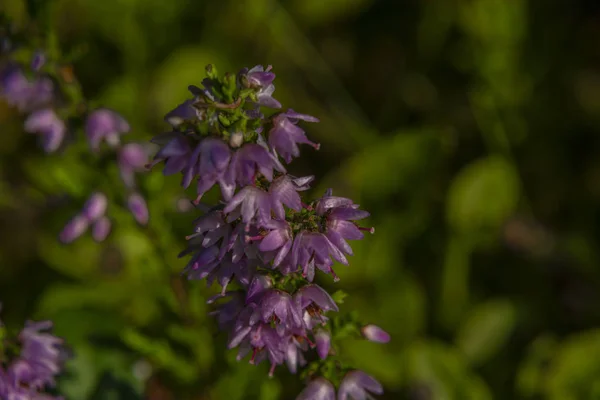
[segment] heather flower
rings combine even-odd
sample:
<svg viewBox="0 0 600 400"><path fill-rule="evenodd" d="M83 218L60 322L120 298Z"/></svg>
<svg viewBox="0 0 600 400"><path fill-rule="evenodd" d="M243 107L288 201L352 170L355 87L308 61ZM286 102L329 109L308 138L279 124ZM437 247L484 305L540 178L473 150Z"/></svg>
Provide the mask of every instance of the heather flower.
<svg viewBox="0 0 600 400"><path fill-rule="evenodd" d="M8 104L16 107L22 112L28 112L47 105L53 100L54 92L54 84L48 77L39 77L31 81L26 77L18 65L10 65L0 72L0 95L6 100Z"/></svg>
<svg viewBox="0 0 600 400"><path fill-rule="evenodd" d="M307 350L307 345L305 341L300 342L294 335L291 335L288 340L288 341L285 353L285 361L287 365L290 372L294 374L297 372L298 366L302 366L306 365L306 361L302 352Z"/></svg>
<svg viewBox="0 0 600 400"><path fill-rule="evenodd" d="M253 186L246 186L231 198L224 209L224 213L229 214L228 221L233 221L241 216L243 224L248 224L254 221L255 217L259 223L267 223L271 218L271 200L268 193L263 190Z"/></svg>
<svg viewBox="0 0 600 400"><path fill-rule="evenodd" d="M46 61L46 57L44 53L40 51L37 51L34 55L31 62L31 69L34 71L38 71L42 68Z"/></svg>
<svg viewBox="0 0 600 400"><path fill-rule="evenodd" d="M189 138L181 133L172 132L160 135L152 139L152 142L162 146L160 150L155 155L152 162L148 167L152 167L162 161L165 161L165 166L163 170L163 175L171 175L183 171L190 163L193 148ZM190 174L194 171L188 168L188 176L185 176L182 184L186 189L194 177Z"/></svg>
<svg viewBox="0 0 600 400"><path fill-rule="evenodd" d="M77 215L68 222L59 235L59 240L64 243L67 244L72 242L81 236L86 231L89 226L89 221L85 216Z"/></svg>
<svg viewBox="0 0 600 400"><path fill-rule="evenodd" d="M196 99L189 99L182 103L172 110L166 114L164 118L167 123L171 124L174 128L182 124L187 121L192 121L198 118L198 111L193 105Z"/></svg>
<svg viewBox="0 0 600 400"><path fill-rule="evenodd" d="M276 157L272 154L264 147L259 144L250 143L244 145L233 154L226 176L226 182L236 183L240 186L250 185L254 183L258 173L262 174L269 182L273 180L273 169L283 173L286 171L281 164L277 161Z"/></svg>
<svg viewBox="0 0 600 400"><path fill-rule="evenodd" d="M270 229L270 232L263 238L258 246L259 250L266 252L278 250L273 261L273 266L276 267L280 265L291 249L293 244L293 239L291 229L286 221L272 220L263 225L266 229Z"/></svg>
<svg viewBox="0 0 600 400"><path fill-rule="evenodd" d="M293 266L301 265L303 272L303 276L312 281L314 274L314 268L316 267L326 273L333 275L335 281L339 280L332 267L333 263L330 257L343 264L347 265L348 261L341 251L323 234L319 232L314 232L302 231L295 237L290 256L289 262Z"/></svg>
<svg viewBox="0 0 600 400"><path fill-rule="evenodd" d="M234 292L227 292L224 294L220 293L206 302L210 304L219 298L229 297L229 301L219 305L216 309L208 314L216 317L220 330L229 330L233 329L234 324L240 312L244 309L245 303L245 293L242 291L236 291Z"/></svg>
<svg viewBox="0 0 600 400"><path fill-rule="evenodd" d="M380 383L368 374L358 370L354 370L346 374L339 387L338 392L338 400L362 400L371 398L370 393L379 394L383 394L383 389Z"/></svg>
<svg viewBox="0 0 600 400"><path fill-rule="evenodd" d="M149 214L146 202L140 194L136 193L132 193L128 198L127 205L130 211L134 218L139 224L144 225L148 223L149 218Z"/></svg>
<svg viewBox="0 0 600 400"><path fill-rule="evenodd" d="M321 377L319 377L309 382L302 392L296 397L296 400L335 400L335 389L331 382Z"/></svg>
<svg viewBox="0 0 600 400"><path fill-rule="evenodd" d="M317 118L307 115L297 113L290 109L287 112L278 114L273 120L273 127L269 133L268 143L287 163L291 162L292 158L300 156L298 144L309 144L318 150L320 145L308 140L303 130L296 125L300 119L309 122L320 122Z"/></svg>
<svg viewBox="0 0 600 400"><path fill-rule="evenodd" d="M45 332L52 328L52 324L49 320L41 322L28 322L19 336L22 346L20 356L20 360L29 365L30 371L26 383L34 387L42 387L46 385L54 385L54 377L61 371L63 355L61 355L63 340Z"/></svg>
<svg viewBox="0 0 600 400"><path fill-rule="evenodd" d="M231 158L231 152L228 145L220 139L212 138L207 138L200 142L192 154L188 168L192 170L189 174L193 176L197 176L198 184L197 189L198 197L196 201L199 201L202 195L208 191L215 183L219 182L222 190L223 197L227 199L233 195L234 185L223 179Z"/></svg>
<svg viewBox="0 0 600 400"><path fill-rule="evenodd" d="M297 304L293 300L291 296L287 293L279 290L272 289L265 293L260 301L262 321L266 323L274 320L277 325L279 333L281 331L279 327L286 328L302 327L302 321L303 323L301 314Z"/></svg>
<svg viewBox="0 0 600 400"><path fill-rule="evenodd" d="M130 128L126 120L114 111L107 109L99 109L92 112L87 119L85 128L89 144L93 151L98 151L101 141L104 140L111 146L116 147L120 142L120 135L129 132Z"/></svg>
<svg viewBox="0 0 600 400"><path fill-rule="evenodd" d="M135 188L135 173L143 170L148 162L148 154L146 150L141 144L131 143L123 146L118 153L118 163L121 179L128 188Z"/></svg>
<svg viewBox="0 0 600 400"><path fill-rule="evenodd" d="M361 332L366 339L373 342L382 343L386 343L390 341L390 335L385 331L379 327L372 324L364 326L361 330Z"/></svg>
<svg viewBox="0 0 600 400"><path fill-rule="evenodd" d="M101 192L96 192L91 195L84 205L82 211L81 215L85 217L90 223L97 220L102 217L105 213L108 205L108 200L105 194Z"/></svg>
<svg viewBox="0 0 600 400"><path fill-rule="evenodd" d="M315 339L316 343L317 353L320 359L324 359L328 356L330 348L331 342L331 338L330 333L320 328L315 335Z"/></svg>
<svg viewBox="0 0 600 400"><path fill-rule="evenodd" d="M260 64L247 71L243 69L242 74L246 81L248 87L259 88L258 92L256 93L257 103L259 105L271 108L281 108L281 103L272 97L276 86L272 83L276 75L270 71L272 67L268 66L266 70Z"/></svg>
<svg viewBox="0 0 600 400"><path fill-rule="evenodd" d="M56 151L60 146L66 134L66 127L64 123L56 114L52 109L44 109L33 112L26 120L24 126L25 131L31 133L36 133L42 135L43 148L47 153Z"/></svg>
<svg viewBox="0 0 600 400"><path fill-rule="evenodd" d="M294 299L298 306L302 311L308 309L315 312L339 311L338 307L333 299L326 290L315 284L311 284L301 287L294 295Z"/></svg>
<svg viewBox="0 0 600 400"><path fill-rule="evenodd" d="M302 207L302 205L300 197L298 193L298 186L295 185L293 180L286 175L282 175L271 183L269 189L269 193L274 213L277 218L282 220L285 219L285 211L283 205L298 212Z"/></svg>
<svg viewBox="0 0 600 400"><path fill-rule="evenodd" d="M104 241L109 234L111 229L111 222L106 216L102 216L98 221L96 221L92 227L92 236L95 241L100 242Z"/></svg>
<svg viewBox="0 0 600 400"><path fill-rule="evenodd" d="M246 304L253 302L258 303L264 294L268 289L272 287L273 282L271 278L267 276L263 275L256 275L252 280L248 288L245 300Z"/></svg>

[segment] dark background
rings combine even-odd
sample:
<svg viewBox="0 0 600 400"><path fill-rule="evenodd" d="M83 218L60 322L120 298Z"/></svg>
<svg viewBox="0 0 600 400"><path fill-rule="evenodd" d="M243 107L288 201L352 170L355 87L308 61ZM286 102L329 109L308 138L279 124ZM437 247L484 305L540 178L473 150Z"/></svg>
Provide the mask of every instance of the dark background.
<svg viewBox="0 0 600 400"><path fill-rule="evenodd" d="M530 399L585 400L600 398L599 263L600 197L600 3L596 1L545 0L219 0L75 0L37 1L3 0L0 6L24 30L55 31L65 52L77 54L72 68L91 104L109 106L125 115L133 128L128 140L146 141L167 128L161 117L187 97L186 85L199 83L209 62L223 71L237 71L244 66L272 64L277 75L275 96L287 107L319 117L322 123L305 125L309 137L322 145L318 153L306 145L289 170L295 175L317 174L315 196L328 187L369 209L376 234L355 245L350 267L337 266L341 281L334 285L328 277L319 278L329 288L339 287L350 293L341 311L358 310L363 319L389 330L394 340L385 346L360 341L344 343L344 355L356 365L379 379L387 389L383 399L440 400ZM177 210L178 200L185 196L177 177L163 178L158 169L143 178L142 190L151 205L150 228L138 228L120 205L110 205L116 228L106 242L98 246L87 236L69 246L59 245L56 235L93 189L122 190L113 165L105 170L93 167L84 143L60 155L44 156L32 136L22 134L22 116L0 102L0 292L5 322L16 328L25 318L54 319L58 333L67 339L76 355L59 387L71 399L135 399L143 393L151 399L292 399L303 386L282 367L272 381L266 378L267 367L237 363L210 318L203 299L217 289L178 276L186 261L176 258L198 212Z"/></svg>

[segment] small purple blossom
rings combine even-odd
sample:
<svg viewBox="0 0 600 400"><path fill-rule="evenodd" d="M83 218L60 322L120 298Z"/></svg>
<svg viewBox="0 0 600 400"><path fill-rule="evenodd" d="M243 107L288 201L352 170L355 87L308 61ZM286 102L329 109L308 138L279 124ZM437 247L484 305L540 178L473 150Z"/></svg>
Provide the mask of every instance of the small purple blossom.
<svg viewBox="0 0 600 400"><path fill-rule="evenodd" d="M243 224L248 224L252 222L256 219L260 223L267 223L271 218L271 200L268 193L263 190L253 186L246 186L231 198L224 209L224 213L229 214L228 221L233 221L241 216Z"/></svg>
<svg viewBox="0 0 600 400"><path fill-rule="evenodd" d="M249 86L260 90L256 93L257 100L257 104L263 106L276 109L281 108L281 103L272 97L275 90L275 85L272 83L276 75L269 70L273 67L269 66L265 69L260 64L250 69L246 74L244 70L242 73L245 76Z"/></svg>
<svg viewBox="0 0 600 400"><path fill-rule="evenodd" d="M71 243L85 233L89 226L89 222L87 218L82 215L77 215L68 222L59 235L59 240L66 244Z"/></svg>
<svg viewBox="0 0 600 400"><path fill-rule="evenodd" d="M189 99L179 105L174 109L167 113L164 118L166 122L170 124L174 127L176 127L187 121L191 121L198 118L198 111L193 105L196 99Z"/></svg>
<svg viewBox="0 0 600 400"><path fill-rule="evenodd" d="M331 342L331 338L330 333L322 329L319 329L315 335L316 346L318 355L319 355L320 359L324 359L328 356L330 348Z"/></svg>
<svg viewBox="0 0 600 400"><path fill-rule="evenodd" d="M136 143L131 143L123 146L118 153L118 163L121 179L128 188L135 188L135 173L138 172L143 171L148 162L148 153L144 146Z"/></svg>
<svg viewBox="0 0 600 400"><path fill-rule="evenodd" d="M296 397L296 400L335 400L335 389L331 382L322 377L318 377L318 378L311 380L301 393Z"/></svg>
<svg viewBox="0 0 600 400"><path fill-rule="evenodd" d="M13 64L0 71L0 94L10 106L14 106L22 112L28 112L48 105L53 100L54 94L54 84L48 77L39 77L35 78L31 81L27 78L19 66Z"/></svg>
<svg viewBox="0 0 600 400"><path fill-rule="evenodd" d="M225 175L231 158L231 152L228 145L220 139L212 138L208 138L201 141L197 146L191 156L190 164L187 167L192 171L185 173L197 177L198 184L197 189L198 197L196 201L198 202L203 194L207 192L212 186L218 182L221 186L222 192L224 198L230 198L233 193L234 185L225 179Z"/></svg>
<svg viewBox="0 0 600 400"><path fill-rule="evenodd" d="M46 62L46 57L44 53L40 51L37 51L32 58L31 65L31 69L34 71L38 71L43 67Z"/></svg>
<svg viewBox="0 0 600 400"><path fill-rule="evenodd" d="M90 147L94 151L98 151L101 143L104 139L110 146L115 147L120 143L120 135L130 131L130 127L126 120L117 113L111 110L102 108L94 111L87 118L85 129Z"/></svg>
<svg viewBox="0 0 600 400"><path fill-rule="evenodd" d="M193 149L190 139L185 134L174 132L170 132L165 134L159 135L152 139L152 142L161 145L161 149L155 154L153 161L148 167L152 167L162 161L165 161L165 166L163 170L163 175L171 175L182 171L189 165ZM189 176L184 177L183 186L187 189L193 178L190 173ZM188 171L193 172L190 168Z"/></svg>
<svg viewBox="0 0 600 400"><path fill-rule="evenodd" d="M92 229L92 236L95 241L100 242L104 241L110 233L111 227L111 223L107 216L103 216L97 221L93 224Z"/></svg>
<svg viewBox="0 0 600 400"><path fill-rule="evenodd" d="M379 327L373 324L369 324L361 328L361 332L366 339L373 342L382 343L388 343L390 340L390 335L385 331Z"/></svg>
<svg viewBox="0 0 600 400"><path fill-rule="evenodd" d="M359 370L355 370L346 374L341 383L338 390L338 400L363 400L371 397L369 393L378 394L383 394L383 388L379 382L369 375Z"/></svg>
<svg viewBox="0 0 600 400"><path fill-rule="evenodd" d="M278 114L273 120L273 127L270 131L268 141L270 146L281 155L286 162L290 163L294 157L301 155L297 144L309 144L318 150L320 145L309 140L302 129L297 126L298 120L303 120L309 122L320 122L317 118L307 115L297 113L291 109L286 112Z"/></svg>
<svg viewBox="0 0 600 400"><path fill-rule="evenodd" d="M283 173L286 171L273 154L268 151L268 149L258 144L249 143L243 146L233 154L226 176L226 181L236 183L240 186L250 185L254 183L258 173L262 174L269 182L273 180L273 169Z"/></svg>
<svg viewBox="0 0 600 400"><path fill-rule="evenodd" d="M81 215L85 217L90 223L95 221L102 217L105 213L107 209L108 204L108 200L105 194L101 192L96 192L91 195L84 205L82 211Z"/></svg>
<svg viewBox="0 0 600 400"><path fill-rule="evenodd" d="M53 110L48 108L36 111L29 115L25 122L24 127L25 131L31 133L36 133L42 135L43 148L48 153L56 151L60 146L66 134L66 127L64 123L56 114Z"/></svg>
<svg viewBox="0 0 600 400"><path fill-rule="evenodd" d="M131 213L136 221L141 225L146 225L149 220L149 213L147 205L145 200L140 194L136 193L132 193L128 198L127 205Z"/></svg>

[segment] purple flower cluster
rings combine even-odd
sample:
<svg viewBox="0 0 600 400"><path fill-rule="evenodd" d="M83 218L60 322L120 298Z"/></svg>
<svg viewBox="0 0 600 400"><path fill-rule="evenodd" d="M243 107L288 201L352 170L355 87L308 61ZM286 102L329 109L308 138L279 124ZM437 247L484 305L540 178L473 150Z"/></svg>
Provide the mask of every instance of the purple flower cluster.
<svg viewBox="0 0 600 400"><path fill-rule="evenodd" d="M18 336L16 342L12 343L5 339L1 349L12 348L17 355L10 357L6 351L0 351L0 398L12 400L59 400L63 397L57 397L44 393L47 388L55 387L55 378L61 371L66 357L66 353L63 347L63 340L47 332L52 329L52 324L49 320L40 322L27 322L24 328Z"/></svg>
<svg viewBox="0 0 600 400"><path fill-rule="evenodd" d="M213 66L209 66L201 87L190 86L190 92L195 95L164 116L173 129L151 140L160 146L151 165L164 162L164 175L182 173L182 186L187 187L195 180L198 194L195 202L205 213L194 221L194 233L188 236L189 245L180 255L192 255L184 270L189 279L206 279L209 284L216 281L223 290L208 302L217 304L214 314L221 329L229 334L228 348L238 348L238 361L248 356L253 365L268 360L271 376L277 366L285 364L292 373L316 364L315 374L335 357L336 326L325 313L338 311L338 305L325 289L313 282L317 269L332 276L334 281L339 280L333 268L336 261L346 266L353 251L348 241L362 239L365 231L373 233L375 229L360 227L356 222L370 216L350 199L333 195L331 190L312 202L303 202L300 193L307 190L314 177L295 177L288 174L281 161L288 163L300 155L299 144L307 144L318 150L319 145L309 140L299 122L318 122L317 118L293 111L275 112L261 108L281 108L281 104L272 97L275 89L273 69L257 66L219 79ZM339 399L365 399L368 393L382 394L382 386L366 373L348 368L337 368L337 375L313 379L297 399L334 399L336 381ZM359 326L351 322L350 331L371 341L383 343L389 341L389 335L376 325ZM200 204L201 197L216 185L220 187L222 203L212 208ZM240 290L227 290L233 282ZM311 361L313 348L317 357Z"/></svg>
<svg viewBox="0 0 600 400"><path fill-rule="evenodd" d="M65 102L61 92L61 84L69 84L60 80L60 75L55 72L56 65L48 60L43 52L38 51L33 54L30 69L27 73L31 74L33 78L28 78L23 67L10 60L4 67L0 67L0 98L27 115L24 124L24 130L29 133L37 134L40 138L45 151L49 153L55 152L63 146L70 128L66 122L70 107ZM120 175L127 190L126 203L134 218L140 224L145 225L149 219L146 201L136 189L135 174L144 170L148 162L148 152L145 147L134 143L121 145L120 136L130 131L129 123L117 112L104 108L98 108L85 115L80 116L84 121L84 130L91 151L96 154L100 151L102 143L106 143L116 154ZM62 242L69 243L76 239L91 227L93 238L97 241L103 241L111 231L111 223L105 213L109 201L104 193L95 193L89 198L82 211L68 222L59 236Z"/></svg>

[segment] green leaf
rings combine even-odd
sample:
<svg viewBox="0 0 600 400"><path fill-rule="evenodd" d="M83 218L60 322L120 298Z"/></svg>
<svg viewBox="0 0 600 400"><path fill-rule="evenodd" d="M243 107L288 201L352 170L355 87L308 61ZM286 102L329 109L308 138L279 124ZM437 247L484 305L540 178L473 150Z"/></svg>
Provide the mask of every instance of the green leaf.
<svg viewBox="0 0 600 400"><path fill-rule="evenodd" d="M516 310L514 305L508 300L492 300L475 307L457 333L456 342L458 347L472 364L478 365L484 363L497 353L504 346L515 327L516 323Z"/></svg>
<svg viewBox="0 0 600 400"><path fill-rule="evenodd" d="M344 303L344 299L348 296L348 294L342 290L337 290L336 292L332 294L332 298L336 304L342 304Z"/></svg>
<svg viewBox="0 0 600 400"><path fill-rule="evenodd" d="M519 180L516 172L512 165L502 158L494 156L475 161L464 168L455 178L449 190L447 206L447 218L451 227L460 232L475 233L487 229L497 230L505 220L515 211L519 198Z"/></svg>

